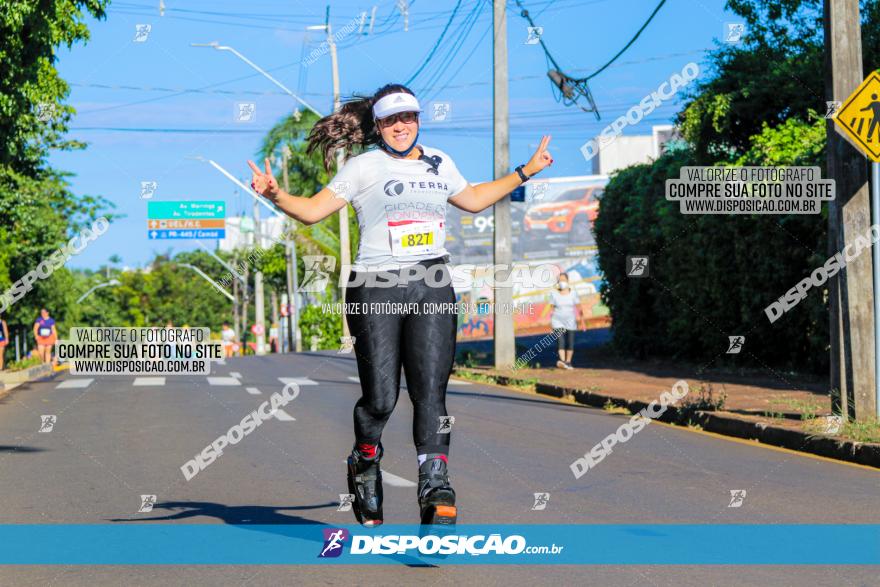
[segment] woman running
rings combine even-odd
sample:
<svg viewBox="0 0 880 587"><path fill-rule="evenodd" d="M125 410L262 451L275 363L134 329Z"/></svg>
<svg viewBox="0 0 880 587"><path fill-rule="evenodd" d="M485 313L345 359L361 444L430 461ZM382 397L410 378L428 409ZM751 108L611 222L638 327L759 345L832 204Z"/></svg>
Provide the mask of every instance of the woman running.
<svg viewBox="0 0 880 587"><path fill-rule="evenodd" d="M339 148L350 156L328 186L311 197L295 197L281 190L266 159L264 172L250 161L254 189L290 216L310 226L351 203L356 212L360 228L360 242L345 298L346 305L365 308L380 304L410 307L435 303L454 307L455 297L446 263L449 257L444 247L447 203L474 214L493 205L553 162L547 147L551 137L544 136L530 161L501 179L471 187L445 152L418 144L420 105L413 92L401 84L388 84L369 97L357 97L315 124L308 139L308 153L319 151L329 172ZM447 474L450 434L441 428L446 421L445 394L455 355L457 315L453 313L386 312L382 313L352 313L348 316L363 394L354 407L355 444L348 460L349 488L356 498L352 508L359 522L370 527L382 523L381 433L398 400L401 365L414 408L413 436L419 463L418 499L423 523L454 524L456 519L455 495ZM405 287L378 287L357 274L380 270L411 276L416 265L423 265L422 277L407 279ZM442 287L424 277L441 272Z"/></svg>
<svg viewBox="0 0 880 587"><path fill-rule="evenodd" d="M57 333L54 319L50 317L48 310L43 308L40 313L40 317L35 321L33 331L37 345L38 354L43 363L47 363L51 362L52 348L57 339Z"/></svg>

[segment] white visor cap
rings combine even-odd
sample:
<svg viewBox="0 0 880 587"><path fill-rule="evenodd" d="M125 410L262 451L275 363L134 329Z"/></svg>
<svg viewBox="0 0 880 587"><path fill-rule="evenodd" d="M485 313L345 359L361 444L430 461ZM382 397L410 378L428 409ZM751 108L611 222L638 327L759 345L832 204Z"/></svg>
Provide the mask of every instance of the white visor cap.
<svg viewBox="0 0 880 587"><path fill-rule="evenodd" d="M402 92L387 95L378 100L373 107L373 112L374 118L379 119L384 118L402 112L409 111L420 112L422 111L415 96Z"/></svg>

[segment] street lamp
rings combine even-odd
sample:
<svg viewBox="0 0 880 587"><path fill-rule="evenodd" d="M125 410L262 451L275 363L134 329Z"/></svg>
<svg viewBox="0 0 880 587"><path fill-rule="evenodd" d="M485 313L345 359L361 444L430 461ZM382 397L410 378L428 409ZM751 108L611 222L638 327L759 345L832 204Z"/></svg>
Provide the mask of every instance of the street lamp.
<svg viewBox="0 0 880 587"><path fill-rule="evenodd" d="M296 338L296 350L299 351L299 341L298 322L299 304L294 301L297 277L296 272L296 250L295 240L290 238L287 230L285 230L285 244L287 267L287 274L288 304L294 304L294 312L290 312L288 307L289 330ZM320 118L325 116L307 103L267 72L232 47L221 45L216 41L208 43L190 43L194 47L204 47L232 53ZM346 207L340 213L340 238L342 245L340 253L343 263L348 263L348 213ZM213 161L197 157L195 158L209 163L246 192L256 198L278 216L283 216L278 210L268 204L264 199L257 196L229 173ZM339 92L338 69L336 65L335 44L331 47L334 67L334 109L339 109ZM338 151L337 156L338 170L342 164L342 152ZM348 334L347 323L343 320L344 334ZM325 27L330 37L329 19ZM285 154L284 173L286 179L287 171ZM299 111L295 110L295 118L299 121ZM285 180L285 189L289 191L289 186Z"/></svg>
<svg viewBox="0 0 880 587"><path fill-rule="evenodd" d="M228 179L257 201L262 204L278 217L286 219L286 216L262 197L215 161L197 154L188 158L206 163L224 175ZM285 251L287 259L288 271L296 271L296 244L285 231L284 239ZM296 309L296 314L288 312L288 317L292 320L288 327L295 335L299 326L299 308L293 298L295 292L288 287L287 294L288 304L293 304ZM263 296L262 282L255 289L256 300L261 300ZM262 325L266 322L258 310L257 323ZM232 273L238 277L238 275L232 268L227 266ZM257 247L262 247L262 242L257 242ZM245 291L247 291L247 283L245 283Z"/></svg>
<svg viewBox="0 0 880 587"><path fill-rule="evenodd" d="M84 300L95 291L100 288L112 286L117 286L121 284L117 279L111 279L110 281L99 284L95 286L90 289L77 300L77 303L80 303Z"/></svg>
<svg viewBox="0 0 880 587"><path fill-rule="evenodd" d="M187 157L190 159L197 160L209 164L221 173L252 197L271 211L275 215L283 218L285 215L272 205L263 197L259 195L249 186L247 186L224 168L214 161L198 155Z"/></svg>
<svg viewBox="0 0 880 587"><path fill-rule="evenodd" d="M267 72L251 61L232 47L221 45L216 41L209 43L191 43L191 47L202 47L213 48L217 50L230 52L244 62L268 79L305 107L320 117L324 116L318 111L295 94L289 89Z"/></svg>
<svg viewBox="0 0 880 587"><path fill-rule="evenodd" d="M214 286L215 289L224 295L232 301L235 302L235 298L230 294L221 286L213 280L207 275L197 267L190 264L182 263L174 263L179 266L184 267L191 269Z"/></svg>

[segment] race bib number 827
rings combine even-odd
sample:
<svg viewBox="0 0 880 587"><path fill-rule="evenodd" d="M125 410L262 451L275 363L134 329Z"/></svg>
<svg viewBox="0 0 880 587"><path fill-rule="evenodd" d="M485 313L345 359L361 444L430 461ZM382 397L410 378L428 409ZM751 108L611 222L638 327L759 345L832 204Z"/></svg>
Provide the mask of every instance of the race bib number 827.
<svg viewBox="0 0 880 587"><path fill-rule="evenodd" d="M439 251L445 240L445 229L442 222L419 222L400 226L390 226L389 229L391 238L392 254L396 256L419 255Z"/></svg>

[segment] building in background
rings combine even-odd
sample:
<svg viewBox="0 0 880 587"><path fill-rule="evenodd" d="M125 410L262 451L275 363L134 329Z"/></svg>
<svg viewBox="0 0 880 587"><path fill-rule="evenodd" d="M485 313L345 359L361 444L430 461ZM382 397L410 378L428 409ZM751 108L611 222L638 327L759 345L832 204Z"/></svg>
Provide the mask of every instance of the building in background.
<svg viewBox="0 0 880 587"><path fill-rule="evenodd" d="M232 252L236 249L253 247L255 243L255 223L252 217L246 216L227 217L225 238L219 240L219 249L225 252ZM261 236L260 248L271 247L275 241L281 240L284 228L284 218L276 217L260 220Z"/></svg>
<svg viewBox="0 0 880 587"><path fill-rule="evenodd" d="M608 175L614 172L632 165L647 163L657 159L665 152L667 143L682 139L677 129L672 125L657 125L652 127L652 135L621 135L608 144L601 147L598 152L591 160L593 173L597 175Z"/></svg>

